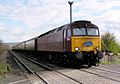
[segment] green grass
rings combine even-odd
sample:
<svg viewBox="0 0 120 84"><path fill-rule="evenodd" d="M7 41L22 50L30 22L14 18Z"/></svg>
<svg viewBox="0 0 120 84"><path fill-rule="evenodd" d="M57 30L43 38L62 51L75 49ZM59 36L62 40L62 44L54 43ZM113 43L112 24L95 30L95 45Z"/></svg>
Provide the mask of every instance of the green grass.
<svg viewBox="0 0 120 84"><path fill-rule="evenodd" d="M119 61L115 61L111 62L105 61L100 62L100 64L120 64L120 59Z"/></svg>
<svg viewBox="0 0 120 84"><path fill-rule="evenodd" d="M3 78L5 75L5 73L7 73L9 68L10 71L9 65L4 63L0 63L0 80L2 76Z"/></svg>

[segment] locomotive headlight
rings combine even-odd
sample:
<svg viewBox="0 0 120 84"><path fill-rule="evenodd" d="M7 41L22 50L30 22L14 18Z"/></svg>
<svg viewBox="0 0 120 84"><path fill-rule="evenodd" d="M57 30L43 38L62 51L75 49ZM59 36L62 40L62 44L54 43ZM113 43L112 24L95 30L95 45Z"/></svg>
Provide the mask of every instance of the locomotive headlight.
<svg viewBox="0 0 120 84"><path fill-rule="evenodd" d="M96 46L96 50L99 50L98 46L97 48Z"/></svg>
<svg viewBox="0 0 120 84"><path fill-rule="evenodd" d="M99 50L99 47L94 47L94 49Z"/></svg>
<svg viewBox="0 0 120 84"><path fill-rule="evenodd" d="M75 50L76 51L78 51L80 49L76 47Z"/></svg>

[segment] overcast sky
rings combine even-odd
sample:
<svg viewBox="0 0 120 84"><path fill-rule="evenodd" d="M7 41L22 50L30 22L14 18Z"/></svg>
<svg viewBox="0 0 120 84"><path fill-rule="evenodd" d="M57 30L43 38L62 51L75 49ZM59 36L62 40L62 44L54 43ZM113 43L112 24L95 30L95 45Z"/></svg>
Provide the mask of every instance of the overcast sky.
<svg viewBox="0 0 120 84"><path fill-rule="evenodd" d="M0 38L5 42L19 42L30 39L31 38L39 35L52 29L60 26L64 24L69 23L69 7L68 0L0 0ZM73 21L80 20L89 20L93 23L100 27L101 34L103 34L108 31L115 34L117 40L120 41L120 0L72 0L74 1L73 8Z"/></svg>

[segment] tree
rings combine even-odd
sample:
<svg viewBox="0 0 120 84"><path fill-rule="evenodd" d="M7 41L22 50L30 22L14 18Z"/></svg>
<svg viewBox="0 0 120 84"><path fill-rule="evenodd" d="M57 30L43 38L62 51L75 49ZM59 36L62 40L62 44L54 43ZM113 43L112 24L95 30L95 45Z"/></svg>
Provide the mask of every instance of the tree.
<svg viewBox="0 0 120 84"><path fill-rule="evenodd" d="M102 50L107 52L111 52L115 54L118 54L116 53L120 52L120 46L115 39L115 35L112 33L107 32L103 35L102 36Z"/></svg>

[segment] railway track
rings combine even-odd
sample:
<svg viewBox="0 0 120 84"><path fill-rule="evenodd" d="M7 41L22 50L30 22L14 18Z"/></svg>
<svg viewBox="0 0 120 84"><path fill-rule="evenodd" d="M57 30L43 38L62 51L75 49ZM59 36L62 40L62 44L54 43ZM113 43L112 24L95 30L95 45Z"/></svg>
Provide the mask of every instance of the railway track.
<svg viewBox="0 0 120 84"><path fill-rule="evenodd" d="M103 68L91 67L93 68L87 69L78 69L81 71L89 73L100 77L114 81L120 83L120 72L108 70Z"/></svg>
<svg viewBox="0 0 120 84"><path fill-rule="evenodd" d="M120 74L120 72L116 71L110 70L103 68L96 67L92 67L92 69L97 69L102 71L106 71L114 74Z"/></svg>
<svg viewBox="0 0 120 84"><path fill-rule="evenodd" d="M69 76L62 73L55 69L51 68L51 67L38 62L25 56L21 54L17 53L17 55L20 55L22 57L28 60L33 63L34 63L48 71L49 70L50 72L51 70L53 74L56 74L60 76L65 78L66 80L66 78L70 80L74 81L75 84L78 84L76 83L80 84L84 84L84 83ZM46 79L43 78L45 77L41 77L40 74L41 73L43 72L37 73L39 72L34 71L31 69L30 68L28 65L27 68L25 64L25 67L30 74L34 74L38 76L44 83L45 81L45 84L49 84L48 83ZM18 61L18 58L20 60L18 57L20 56L15 56L15 57ZM16 55L14 52L10 52L14 55ZM23 63L24 65L24 63L21 62L24 67ZM47 74L46 73L46 75L47 75ZM59 80L58 79L58 81L59 81Z"/></svg>
<svg viewBox="0 0 120 84"><path fill-rule="evenodd" d="M113 84L115 81L115 84L119 84L120 82L120 78L119 80L120 76L119 77L120 73L120 72L114 71L113 71L106 69L102 68L94 67L87 69L81 68L83 69L76 69L62 68L64 67L59 68L59 66L57 66L58 68L57 70L56 66L53 66L37 62L36 59L31 58L33 59L31 59L26 56L26 55L19 53L17 53L17 54L30 61L33 63L34 63L38 65L41 67L44 66L42 67L46 70L45 72L41 72L41 71L38 73L36 73L42 77L40 78L42 78L49 83L52 81L54 81L54 84L58 83L58 80L61 80L61 78L55 79L56 76L56 78L61 76L63 78L67 78L66 82L67 81L65 84L68 82L68 79L74 81L74 83L72 84L77 84L75 83L82 84L86 84L86 80L89 81L89 79L81 79L84 77L80 76L81 74L82 73L86 73L86 75L84 75L89 77L89 74L94 75L91 77L94 77L92 81L95 79L97 80L98 79L102 79L104 81L105 79L106 83L104 84ZM87 84L97 84L93 82L91 83L87 82ZM74 72L74 75L70 74L72 75L69 74ZM41 74L44 74L44 76L41 76ZM113 83L112 83L108 81L113 81ZM66 73L66 72L70 72L71 73ZM49 78L49 79L46 78L50 77ZM80 75L76 75L79 74L80 74ZM101 84L100 82L99 84Z"/></svg>
<svg viewBox="0 0 120 84"><path fill-rule="evenodd" d="M108 70L109 69L99 68L99 67L92 67L88 69L87 67L86 69L76 69L82 71L82 72L86 72L86 73L92 74L99 77L101 77L113 81L120 83L120 79L119 78L120 78L120 72L114 71L113 70ZM99 71L103 71L105 73L107 72L107 73L110 73L112 76L114 76L114 77L111 77L111 76L105 76L106 74L103 75L103 74L92 71L90 71L90 69L99 70ZM117 77L117 79L116 78ZM114 78L115 77L115 78Z"/></svg>
<svg viewBox="0 0 120 84"><path fill-rule="evenodd" d="M15 61L17 61L26 69L29 74L33 74L34 75L41 80L40 81L40 83L42 79L43 83L48 84L41 76L40 78L40 75L35 71L34 71L28 66L20 59L18 57L16 53L15 55L15 53L10 51L10 52L15 58L14 57Z"/></svg>
<svg viewBox="0 0 120 84"><path fill-rule="evenodd" d="M94 79L96 81L102 79L100 80L104 82L105 81L107 82L103 83L99 82L101 83L96 82L98 83L96 84L119 84L120 82L119 78L120 76L119 77L120 73L115 71L107 70L103 68L99 68L93 67L90 69L101 70L99 71L104 71L104 73L107 72L111 73L115 75L116 73L117 77L116 75L117 79L113 77L112 79L110 75L110 77L108 76L104 76L107 74L101 75L103 74L92 71L88 70L91 68L87 69L89 68L83 69L78 69L68 70L70 69L66 70L71 73L66 73L67 76L68 74L68 76L76 79L77 80L83 81L84 83L85 84L95 84L97 83L93 83ZM84 76L89 77L90 76L92 80L90 80L89 78L88 80L85 78L84 80L82 76L81 76L76 74L80 74L82 72L87 73L88 73L88 74ZM86 80L89 81L89 82L86 82ZM90 75L91 73L92 75L93 76ZM72 73L74 74L69 74ZM81 74L82 75L83 75L83 73ZM82 78L77 78L80 77ZM66 72L65 70L64 72ZM79 72L80 70L81 72ZM92 83L91 82L92 81Z"/></svg>

